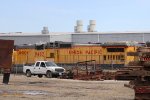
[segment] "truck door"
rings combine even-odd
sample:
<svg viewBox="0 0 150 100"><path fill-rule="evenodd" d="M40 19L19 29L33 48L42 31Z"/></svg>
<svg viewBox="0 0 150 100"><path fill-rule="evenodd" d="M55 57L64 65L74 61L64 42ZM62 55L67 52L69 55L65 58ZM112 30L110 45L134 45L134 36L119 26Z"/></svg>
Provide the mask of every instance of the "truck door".
<svg viewBox="0 0 150 100"><path fill-rule="evenodd" d="M34 71L33 69L34 73L34 74L38 74L39 73L40 65L39 67L40 63L41 62L37 62L34 67Z"/></svg>
<svg viewBox="0 0 150 100"><path fill-rule="evenodd" d="M39 72L41 74L45 74L47 69L46 70L46 66L44 62L41 62Z"/></svg>

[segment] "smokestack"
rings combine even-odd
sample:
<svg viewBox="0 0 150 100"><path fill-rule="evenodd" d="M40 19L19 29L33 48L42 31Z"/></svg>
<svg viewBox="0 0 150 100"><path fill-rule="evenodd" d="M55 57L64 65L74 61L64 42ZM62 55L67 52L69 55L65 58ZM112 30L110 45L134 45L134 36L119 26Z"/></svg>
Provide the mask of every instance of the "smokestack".
<svg viewBox="0 0 150 100"><path fill-rule="evenodd" d="M48 27L43 27L43 28L42 32L41 30L42 34L49 34L49 32Z"/></svg>
<svg viewBox="0 0 150 100"><path fill-rule="evenodd" d="M96 21L94 20L90 20L89 23L88 28L88 32L95 32Z"/></svg>
<svg viewBox="0 0 150 100"><path fill-rule="evenodd" d="M78 33L83 32L83 24L82 20L77 20L76 24L78 25L74 27L74 32Z"/></svg>

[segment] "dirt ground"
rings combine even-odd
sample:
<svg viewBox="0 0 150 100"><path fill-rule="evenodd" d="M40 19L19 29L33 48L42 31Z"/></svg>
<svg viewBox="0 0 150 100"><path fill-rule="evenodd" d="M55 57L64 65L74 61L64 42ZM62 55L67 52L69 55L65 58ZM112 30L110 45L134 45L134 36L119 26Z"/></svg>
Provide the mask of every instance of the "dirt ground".
<svg viewBox="0 0 150 100"><path fill-rule="evenodd" d="M134 98L134 92L132 89L125 87L124 86L125 83L129 83L126 81L117 81L113 80L97 81L88 81L74 80L60 79L52 78L48 78L42 77L44 78L38 78L37 76L27 77L23 75L15 75L11 74L10 79L10 81L8 85L2 84L3 76L0 76L1 83L0 84L0 100L133 100Z"/></svg>

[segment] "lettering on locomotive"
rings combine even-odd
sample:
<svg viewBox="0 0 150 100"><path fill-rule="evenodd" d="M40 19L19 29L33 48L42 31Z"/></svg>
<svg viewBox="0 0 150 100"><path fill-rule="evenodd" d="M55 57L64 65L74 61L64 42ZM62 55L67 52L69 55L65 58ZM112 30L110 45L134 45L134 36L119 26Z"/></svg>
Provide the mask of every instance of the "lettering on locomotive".
<svg viewBox="0 0 150 100"><path fill-rule="evenodd" d="M21 55L28 55L28 52L30 51L19 51L18 54Z"/></svg>
<svg viewBox="0 0 150 100"><path fill-rule="evenodd" d="M44 57L44 51L42 52L35 52L35 57L40 56L40 57Z"/></svg>
<svg viewBox="0 0 150 100"><path fill-rule="evenodd" d="M71 54L77 55L75 54L79 55L77 54L83 54L87 55L90 54L88 55L92 54L97 55L101 55L102 54L102 50L100 49L98 50L84 50L86 51L78 50L70 50L68 51L70 55Z"/></svg>

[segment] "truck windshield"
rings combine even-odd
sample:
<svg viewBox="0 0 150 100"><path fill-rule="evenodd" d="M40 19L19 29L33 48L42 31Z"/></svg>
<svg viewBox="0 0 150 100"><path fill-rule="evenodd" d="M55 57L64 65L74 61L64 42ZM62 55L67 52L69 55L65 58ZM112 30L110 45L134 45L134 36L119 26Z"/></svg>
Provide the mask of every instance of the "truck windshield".
<svg viewBox="0 0 150 100"><path fill-rule="evenodd" d="M53 62L45 62L45 63L47 67L50 66L58 66Z"/></svg>

